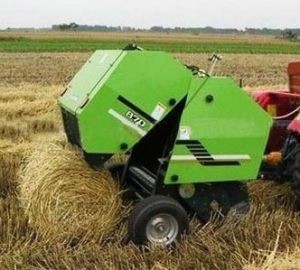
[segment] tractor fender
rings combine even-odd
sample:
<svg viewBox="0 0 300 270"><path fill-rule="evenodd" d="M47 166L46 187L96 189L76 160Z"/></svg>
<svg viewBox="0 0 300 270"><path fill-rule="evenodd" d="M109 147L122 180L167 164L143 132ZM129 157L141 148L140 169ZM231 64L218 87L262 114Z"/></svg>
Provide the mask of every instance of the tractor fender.
<svg viewBox="0 0 300 270"><path fill-rule="evenodd" d="M294 133L299 133L300 135L300 112L298 112L297 116L294 118L288 126L287 128L289 132L290 131Z"/></svg>

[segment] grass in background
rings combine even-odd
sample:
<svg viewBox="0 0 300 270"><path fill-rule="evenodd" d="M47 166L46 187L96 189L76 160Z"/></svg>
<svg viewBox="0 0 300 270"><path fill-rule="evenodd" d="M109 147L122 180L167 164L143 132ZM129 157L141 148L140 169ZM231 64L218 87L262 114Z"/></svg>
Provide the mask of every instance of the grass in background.
<svg viewBox="0 0 300 270"><path fill-rule="evenodd" d="M138 44L145 49L150 50L158 50L175 53L210 53L214 52L221 53L241 53L264 54L300 54L300 43L280 44L265 44L233 43L201 43L196 42L192 43L178 42L164 42L142 41ZM41 40L19 39L15 40L8 40L0 41L0 52L87 52L94 51L98 49L122 49L129 43L126 41L112 41L80 40L76 39L72 40Z"/></svg>
<svg viewBox="0 0 300 270"><path fill-rule="evenodd" d="M136 43L140 46L148 50L160 50L175 53L210 53L214 52L221 53L241 53L264 54L300 54L300 42L289 42L278 39L272 37L239 35L235 36L231 35L196 35L152 34L101 33L72 33L66 32L59 33L53 32L37 33L33 32L26 33L2 32L0 35L0 52L87 52L94 51L98 49L122 49L129 43Z"/></svg>

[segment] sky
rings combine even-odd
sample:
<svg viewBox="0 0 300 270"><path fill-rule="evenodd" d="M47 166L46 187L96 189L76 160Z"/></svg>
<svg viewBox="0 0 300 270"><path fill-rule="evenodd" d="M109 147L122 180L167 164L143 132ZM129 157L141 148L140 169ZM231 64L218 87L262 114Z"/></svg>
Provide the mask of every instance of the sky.
<svg viewBox="0 0 300 270"><path fill-rule="evenodd" d="M183 1L161 0L60 0L0 0L0 28L3 29L9 27L49 27L54 24L75 22L79 24L98 25L125 26L144 28L149 28L153 26L176 27L174 26L187 27L201 27L210 26L224 28L235 28L242 29L246 27L251 27L260 28L264 27L273 28L300 28L300 0L218 0L185 0Z"/></svg>

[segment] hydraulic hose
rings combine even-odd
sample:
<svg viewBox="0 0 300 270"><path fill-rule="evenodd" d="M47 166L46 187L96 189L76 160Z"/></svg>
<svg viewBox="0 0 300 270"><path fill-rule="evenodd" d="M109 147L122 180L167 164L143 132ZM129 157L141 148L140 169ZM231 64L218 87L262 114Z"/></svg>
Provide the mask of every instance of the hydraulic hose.
<svg viewBox="0 0 300 270"><path fill-rule="evenodd" d="M281 120L287 118L291 116L300 110L300 106L299 105L296 109L284 115L273 117L274 120Z"/></svg>

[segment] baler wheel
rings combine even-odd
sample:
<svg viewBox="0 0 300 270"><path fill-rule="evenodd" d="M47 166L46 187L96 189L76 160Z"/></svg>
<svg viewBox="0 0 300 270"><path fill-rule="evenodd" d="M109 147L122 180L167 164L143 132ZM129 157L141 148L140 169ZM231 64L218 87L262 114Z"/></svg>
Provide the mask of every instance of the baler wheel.
<svg viewBox="0 0 300 270"><path fill-rule="evenodd" d="M187 214L183 207L178 202L171 198L159 195L154 195L143 200L136 205L129 218L128 223L128 230L129 238L136 244L146 244L150 242L157 245L164 246L169 246L175 243L183 233L188 231L189 223L189 219Z"/></svg>

